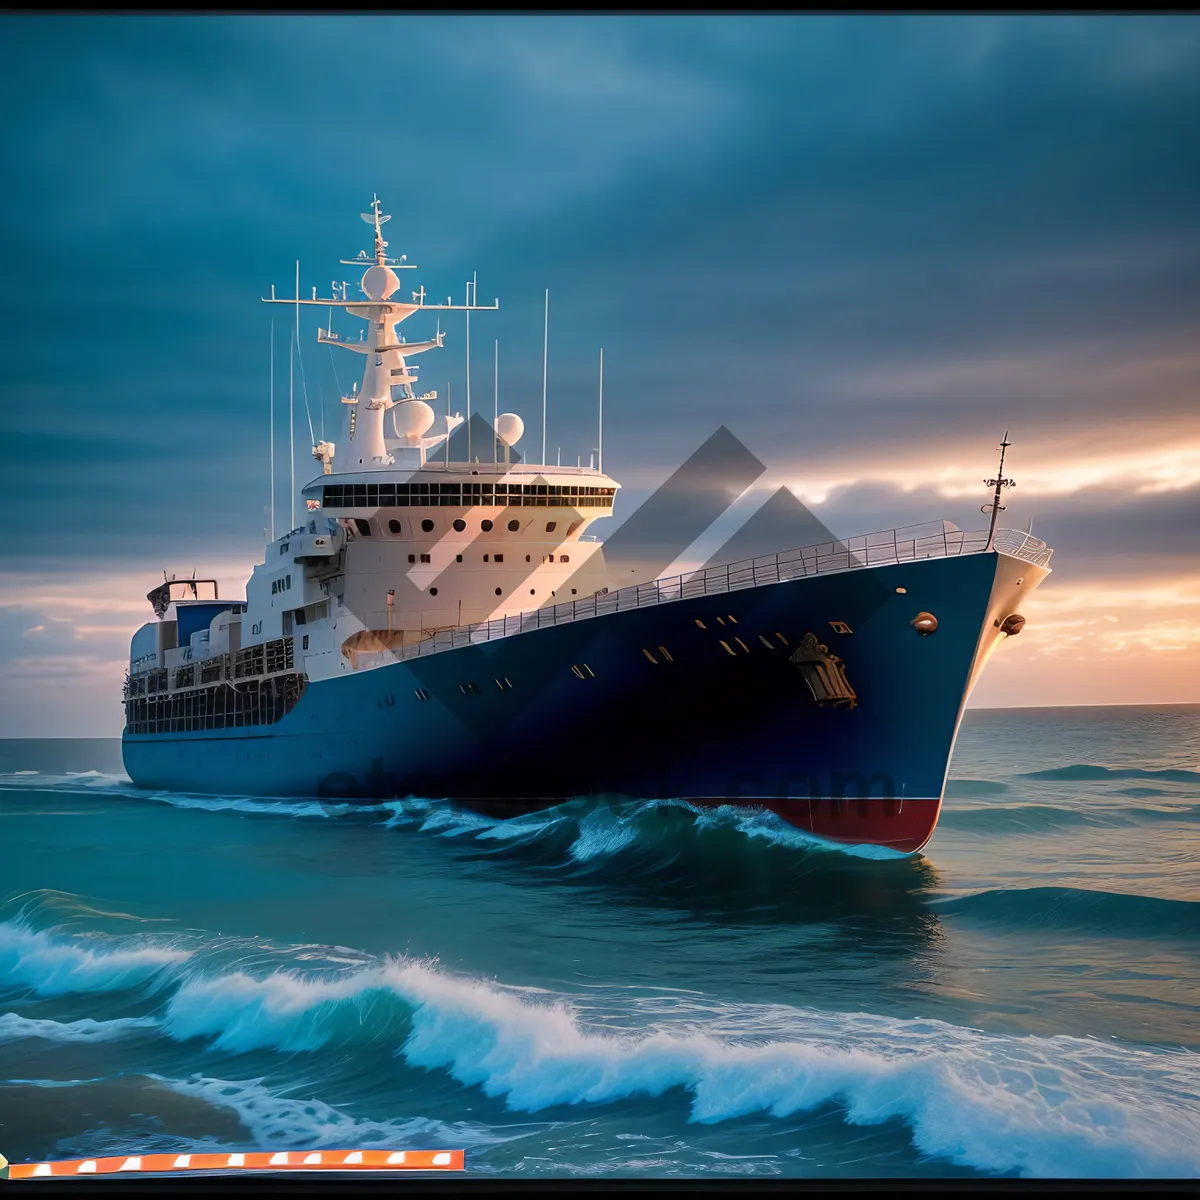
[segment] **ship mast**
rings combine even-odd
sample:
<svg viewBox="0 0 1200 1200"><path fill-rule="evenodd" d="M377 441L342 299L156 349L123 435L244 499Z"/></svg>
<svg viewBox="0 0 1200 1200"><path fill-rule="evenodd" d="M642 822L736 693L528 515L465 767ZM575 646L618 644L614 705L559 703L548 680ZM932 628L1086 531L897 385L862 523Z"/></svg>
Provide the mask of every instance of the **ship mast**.
<svg viewBox="0 0 1200 1200"><path fill-rule="evenodd" d="M1008 431L1006 430L999 448L1000 452L1000 461L997 475L994 479L983 480L986 486L994 488L994 493L992 502L981 507L981 512L991 514L987 545L986 549L990 551L993 546L994 535L999 512L1004 511L1006 506L1000 505L1001 490L1006 487L1015 487L1015 480L1004 477L1003 472L1005 454L1006 450L1011 444L1008 440Z"/></svg>
<svg viewBox="0 0 1200 1200"><path fill-rule="evenodd" d="M406 362L407 357L442 346L444 335L439 328L433 340L409 343L398 336L396 327L415 313L425 311L493 311L499 308L498 299L491 305L474 304L474 288L466 305L426 303L424 287L412 293L412 303L393 299L401 284L397 271L417 268L402 255L398 259L387 255L388 242L382 237L382 225L390 219L375 195L369 213L361 213L362 219L374 227L374 260L362 250L357 258L339 262L364 268L359 289L366 300L349 300L347 283L331 286L332 297L319 298L314 287L312 299L278 300L273 292L264 302L339 308L368 322L366 336L357 341L344 340L329 329L318 329L318 341L362 355L366 360L361 384L354 393L340 398L358 416L349 422L348 442L339 456L339 471L376 470L396 463L385 442L384 415L400 404L417 404L438 398L436 391L418 395L414 389L416 368ZM313 447L313 453L328 475L337 447L324 441ZM449 439L449 423L444 436Z"/></svg>

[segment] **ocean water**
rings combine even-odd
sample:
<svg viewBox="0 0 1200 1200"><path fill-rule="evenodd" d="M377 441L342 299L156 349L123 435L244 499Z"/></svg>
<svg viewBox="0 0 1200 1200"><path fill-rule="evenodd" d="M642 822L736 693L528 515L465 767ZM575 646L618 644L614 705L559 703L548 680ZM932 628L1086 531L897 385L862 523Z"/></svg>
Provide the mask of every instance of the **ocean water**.
<svg viewBox="0 0 1200 1200"><path fill-rule="evenodd" d="M503 824L424 802L367 809L135 791L122 774L116 741L0 742L0 1150L13 1161L139 1151L325 1147L466 1148L469 1171L496 1176L901 1177L1197 1177L1200 1163L1200 706L969 712L957 746L942 821L925 853L912 857L854 853L812 842L768 815L661 803L588 810L574 806Z"/></svg>

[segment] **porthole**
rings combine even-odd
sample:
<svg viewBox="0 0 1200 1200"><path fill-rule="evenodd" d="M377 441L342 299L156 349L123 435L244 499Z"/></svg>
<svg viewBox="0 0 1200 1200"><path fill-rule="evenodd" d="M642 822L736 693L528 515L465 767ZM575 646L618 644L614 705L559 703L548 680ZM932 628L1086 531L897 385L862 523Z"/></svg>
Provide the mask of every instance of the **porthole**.
<svg viewBox="0 0 1200 1200"><path fill-rule="evenodd" d="M429 533L434 531L434 522L429 518L422 520L421 527L424 532Z"/></svg>
<svg viewBox="0 0 1200 1200"><path fill-rule="evenodd" d="M370 522L362 518L354 518L354 523L359 534L364 537L369 537L371 534Z"/></svg>
<svg viewBox="0 0 1200 1200"><path fill-rule="evenodd" d="M526 563L531 562L531 556L527 554L526 557Z"/></svg>
<svg viewBox="0 0 1200 1200"><path fill-rule="evenodd" d="M486 519L481 522L481 530L484 532L491 532L493 528L493 521Z"/></svg>
<svg viewBox="0 0 1200 1200"><path fill-rule="evenodd" d="M429 588L429 594L432 596L436 596L438 593L438 588L435 586Z"/></svg>
<svg viewBox="0 0 1200 1200"><path fill-rule="evenodd" d="M519 529L519 521L515 519L508 521L508 530L511 532L517 532Z"/></svg>
<svg viewBox="0 0 1200 1200"><path fill-rule="evenodd" d="M459 532L465 531L466 525L465 521L461 519L455 519L453 522L453 527L454 531Z"/></svg>
<svg viewBox="0 0 1200 1200"><path fill-rule="evenodd" d="M402 531L402 525L400 521L396 519L390 519L388 523L388 529L393 534L400 534Z"/></svg>
<svg viewBox="0 0 1200 1200"><path fill-rule="evenodd" d="M535 595L535 589L530 589L530 595Z"/></svg>
<svg viewBox="0 0 1200 1200"><path fill-rule="evenodd" d="M415 554L408 554L408 561L410 564L416 562L416 558Z"/></svg>
<svg viewBox="0 0 1200 1200"><path fill-rule="evenodd" d="M556 527L556 522L551 521L546 524L546 532L551 533L555 531Z"/></svg>
<svg viewBox="0 0 1200 1200"><path fill-rule="evenodd" d="M463 556L460 554L456 556L456 563L463 563Z"/></svg>
<svg viewBox="0 0 1200 1200"><path fill-rule="evenodd" d="M502 590L500 587L496 587L495 589L495 593L498 597L502 594Z"/></svg>
<svg viewBox="0 0 1200 1200"><path fill-rule="evenodd" d="M489 561L489 557L488 553L483 555L483 560L485 563Z"/></svg>

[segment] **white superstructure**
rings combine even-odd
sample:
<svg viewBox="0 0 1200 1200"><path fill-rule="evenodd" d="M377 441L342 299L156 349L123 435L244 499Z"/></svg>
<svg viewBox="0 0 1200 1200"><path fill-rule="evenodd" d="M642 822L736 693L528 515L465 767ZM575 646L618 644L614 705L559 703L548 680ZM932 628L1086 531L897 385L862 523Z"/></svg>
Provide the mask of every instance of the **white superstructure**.
<svg viewBox="0 0 1200 1200"><path fill-rule="evenodd" d="M394 299L406 261L387 257L381 226L387 220L376 198L366 219L375 227L375 254L341 262L363 266L361 300L348 298L346 283L327 298L268 298L266 303L338 308L368 323L359 341L319 329L318 341L363 357L362 381L340 399L343 416L338 442L319 441L312 451L323 472L301 489L306 520L270 543L247 583L245 600L228 603L201 628L189 629L202 615L183 583L171 582L160 619L138 632L131 674L167 670L155 692L199 685L199 671L176 678L176 669L213 660L207 673L215 678L217 657L264 658L252 648L266 646L270 659L311 682L392 662L397 651L443 631L509 616L607 590L602 547L587 531L592 521L611 514L617 483L597 468L523 464L513 450L525 428L518 415L504 412L463 462L449 459L450 440L465 422L461 414L436 413L437 393L416 391L416 368L407 359L444 344L440 325L430 340L407 342L397 331L402 322L423 311L490 311L499 307L475 305L473 284L464 305L426 303L423 287L407 303ZM225 663L221 678L237 678L236 664Z"/></svg>

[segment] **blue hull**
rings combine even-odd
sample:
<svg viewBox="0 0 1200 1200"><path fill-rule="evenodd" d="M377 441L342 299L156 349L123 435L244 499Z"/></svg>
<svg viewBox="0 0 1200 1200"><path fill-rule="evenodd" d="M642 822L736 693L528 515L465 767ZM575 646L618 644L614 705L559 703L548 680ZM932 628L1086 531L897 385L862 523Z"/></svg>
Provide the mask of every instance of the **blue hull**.
<svg viewBox="0 0 1200 1200"><path fill-rule="evenodd" d="M919 849L932 833L999 557L989 552L803 578L575 621L311 683L294 709L275 725L188 733L123 735L125 769L138 787L222 794L318 797L332 801L441 796L503 815L542 808L578 797L684 798L704 803L767 804L802 828L841 840ZM858 701L854 707L820 707L790 655L810 631L840 659ZM921 609L937 615L937 633L922 638L910 624ZM843 621L852 632L837 634L830 623Z"/></svg>

